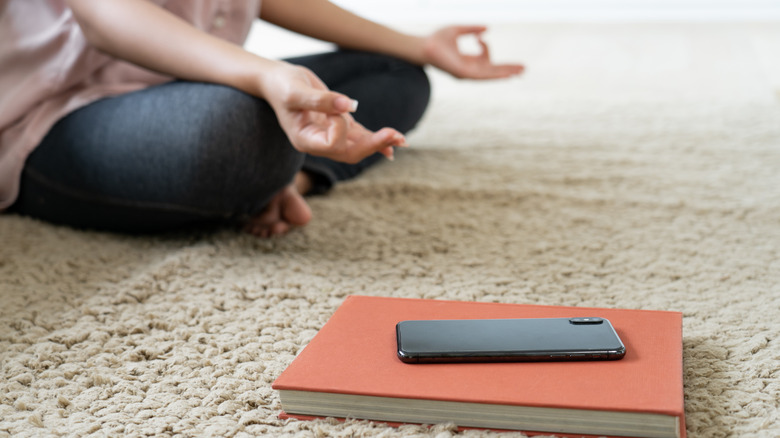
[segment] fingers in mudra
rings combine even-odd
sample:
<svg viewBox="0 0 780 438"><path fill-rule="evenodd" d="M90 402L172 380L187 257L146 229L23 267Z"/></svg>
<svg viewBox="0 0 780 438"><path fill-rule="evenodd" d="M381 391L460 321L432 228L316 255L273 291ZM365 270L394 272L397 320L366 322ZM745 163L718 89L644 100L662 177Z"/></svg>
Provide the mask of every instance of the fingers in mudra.
<svg viewBox="0 0 780 438"><path fill-rule="evenodd" d="M519 64L496 64L491 61L489 47L482 37L487 27L481 26L451 26L439 30L428 37L425 42L424 49L426 56L431 64L449 73L457 78L480 79L494 79L510 77L521 73L525 67ZM464 54L458 46L458 38L470 35L476 38L480 48L480 53L475 55Z"/></svg>
<svg viewBox="0 0 780 438"><path fill-rule="evenodd" d="M375 133L356 122L350 113L356 110L357 102L342 94L328 90L327 86L308 69L283 64L274 79L281 84L273 89L275 93L269 101L276 112L281 125L294 147L299 151L348 163L356 163L378 151L391 159L393 155L392 146L406 147L406 140L400 132L386 127Z"/></svg>
<svg viewBox="0 0 780 438"><path fill-rule="evenodd" d="M384 128L377 132L372 132L356 121L349 114L326 114L308 111L306 115L301 113L299 135L300 143L306 144L308 153L348 163L356 163L378 151L392 160L394 146L401 147L408 146L405 137L399 132L391 128Z"/></svg>

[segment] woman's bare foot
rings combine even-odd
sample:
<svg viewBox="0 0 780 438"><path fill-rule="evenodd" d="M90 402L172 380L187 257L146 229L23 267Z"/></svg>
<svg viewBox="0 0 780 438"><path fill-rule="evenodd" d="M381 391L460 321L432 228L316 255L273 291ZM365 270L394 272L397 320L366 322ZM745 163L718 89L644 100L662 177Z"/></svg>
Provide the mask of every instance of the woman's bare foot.
<svg viewBox="0 0 780 438"><path fill-rule="evenodd" d="M311 210L301 195L311 189L311 182L305 174L299 173L296 177L294 182L277 193L263 212L259 215L250 219L245 226L244 230L256 236L265 238L285 234L294 227L306 225L311 220L312 214Z"/></svg>

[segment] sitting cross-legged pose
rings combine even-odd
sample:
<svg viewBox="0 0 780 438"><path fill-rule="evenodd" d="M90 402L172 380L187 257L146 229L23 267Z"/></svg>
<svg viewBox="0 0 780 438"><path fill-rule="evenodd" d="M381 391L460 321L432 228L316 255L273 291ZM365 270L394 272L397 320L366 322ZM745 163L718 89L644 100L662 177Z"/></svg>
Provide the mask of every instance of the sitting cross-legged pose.
<svg viewBox="0 0 780 438"><path fill-rule="evenodd" d="M235 224L258 236L278 235L310 221L311 213L302 194L327 191L335 182L353 177L383 157L392 159L394 148L408 146L404 134L416 125L428 104L430 88L423 66L432 65L460 78L486 79L507 77L521 73L522 65L491 63L481 26L448 26L425 37L406 34L359 17L325 0L6 0L0 8L0 210L76 227L135 233L167 231L193 226ZM338 51L283 60L269 60L241 48L254 19L258 17L281 27L338 45ZM468 34L477 35L483 53L469 56L458 49L457 38Z"/></svg>

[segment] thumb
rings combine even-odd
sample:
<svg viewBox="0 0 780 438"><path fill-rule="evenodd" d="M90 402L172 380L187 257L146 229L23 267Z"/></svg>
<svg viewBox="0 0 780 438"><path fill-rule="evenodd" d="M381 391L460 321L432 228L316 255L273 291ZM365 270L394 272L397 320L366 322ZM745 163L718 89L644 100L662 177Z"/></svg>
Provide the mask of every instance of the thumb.
<svg viewBox="0 0 780 438"><path fill-rule="evenodd" d="M304 94L300 94L293 104L297 109L314 111L332 114L339 114L349 112L354 112L357 110L358 102L342 94L330 91L311 89Z"/></svg>

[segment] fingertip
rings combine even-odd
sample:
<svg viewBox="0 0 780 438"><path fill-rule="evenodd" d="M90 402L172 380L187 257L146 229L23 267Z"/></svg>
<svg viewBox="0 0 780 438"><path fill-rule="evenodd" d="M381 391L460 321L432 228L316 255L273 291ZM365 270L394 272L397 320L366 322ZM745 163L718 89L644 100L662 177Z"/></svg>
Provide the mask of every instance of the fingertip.
<svg viewBox="0 0 780 438"><path fill-rule="evenodd" d="M405 136L400 132L392 128L387 127L383 128L376 133L384 142L396 145L407 142Z"/></svg>
<svg viewBox="0 0 780 438"><path fill-rule="evenodd" d="M461 29L473 33L479 33L484 32L488 29L486 25L468 25L466 26L462 26Z"/></svg>
<svg viewBox="0 0 780 438"><path fill-rule="evenodd" d="M342 112L356 112L358 105L358 101L350 98L346 96L340 95L335 99L334 103L334 107L337 111Z"/></svg>
<svg viewBox="0 0 780 438"><path fill-rule="evenodd" d="M482 25L463 25L459 26L455 26L448 28L456 34L454 35L461 36L471 34L475 34L478 36L487 30L487 27Z"/></svg>

